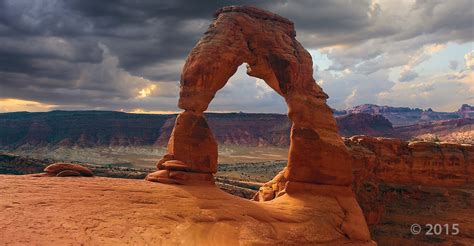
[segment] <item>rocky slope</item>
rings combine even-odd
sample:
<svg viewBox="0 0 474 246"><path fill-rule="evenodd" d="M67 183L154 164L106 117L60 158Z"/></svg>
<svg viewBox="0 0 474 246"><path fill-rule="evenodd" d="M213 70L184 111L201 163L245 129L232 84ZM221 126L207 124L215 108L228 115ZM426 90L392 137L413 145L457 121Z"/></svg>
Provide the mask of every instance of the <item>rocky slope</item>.
<svg viewBox="0 0 474 246"><path fill-rule="evenodd" d="M142 180L76 177L40 177L16 176L0 175L0 244L13 244L62 245L82 243L89 245L259 245L267 244L282 245L375 245L369 241L350 240L340 230L351 211L338 210L338 199L343 199L344 195L333 190L330 195L316 192L283 197L268 203L257 203L230 195L213 186L207 185L179 186L153 183Z"/></svg>

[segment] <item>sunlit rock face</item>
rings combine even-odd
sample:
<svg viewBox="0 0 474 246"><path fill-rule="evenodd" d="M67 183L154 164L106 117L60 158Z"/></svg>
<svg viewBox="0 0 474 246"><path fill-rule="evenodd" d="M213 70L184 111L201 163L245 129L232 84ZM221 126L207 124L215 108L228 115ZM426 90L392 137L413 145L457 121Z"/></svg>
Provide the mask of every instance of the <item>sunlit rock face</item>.
<svg viewBox="0 0 474 246"><path fill-rule="evenodd" d="M288 166L284 174L287 180L301 182L336 185L349 185L352 179L350 157L337 131L336 123L331 110L326 104L327 96L313 79L312 59L310 55L295 38L296 33L292 22L275 14L252 7L226 7L216 11L214 20L204 35L190 53L182 70L179 107L185 110L178 118L168 144L168 153L165 160L173 159L181 161L189 166L190 172L216 173L217 147L212 133L209 129L203 114L218 90L222 88L242 63L247 63L247 74L262 79L279 94L284 97L288 107L288 114L292 122L291 137Z"/></svg>
<svg viewBox="0 0 474 246"><path fill-rule="evenodd" d="M261 191L254 200L261 201L272 200L270 204L285 204L292 208L307 210L324 225L324 231L313 231L308 234L320 241L328 233L342 237L347 242L355 242L363 244L372 244L370 234L361 210L350 187L352 181L351 158L340 136L331 109L325 104L328 97L316 83L313 77L312 60L310 55L295 38L296 33L292 22L275 14L252 7L223 7L215 13L214 20L200 40L190 53L182 70L180 97L178 105L183 111L177 118L168 145L168 153L156 164L159 170L147 176L147 180L161 183L176 184L188 184L198 181L213 182L212 176L217 170L217 144L203 114L219 89L223 87L241 64L246 63L248 75L264 80L269 86L285 99L288 107L288 115L292 122L288 166L270 182L272 187L279 190L278 194ZM301 226L311 228L315 225L303 224L294 224L290 232ZM177 171L181 175L172 175ZM310 204L316 205L310 208Z"/></svg>

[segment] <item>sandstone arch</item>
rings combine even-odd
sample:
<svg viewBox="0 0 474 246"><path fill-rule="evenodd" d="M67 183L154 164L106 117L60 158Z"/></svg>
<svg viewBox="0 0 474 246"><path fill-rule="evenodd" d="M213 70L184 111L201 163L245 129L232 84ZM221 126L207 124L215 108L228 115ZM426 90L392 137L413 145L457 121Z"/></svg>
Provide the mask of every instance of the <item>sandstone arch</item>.
<svg viewBox="0 0 474 246"><path fill-rule="evenodd" d="M327 96L313 79L312 60L310 55L295 38L294 24L283 17L252 7L226 7L217 11L213 22L204 35L188 56L182 72L180 96L178 106L185 111L178 115L168 145L168 153L156 164L159 170L147 176L147 180L165 183L191 183L195 181L204 181L213 183L213 175L217 170L217 144L203 114L217 91L222 88L242 63L247 63L247 74L260 78L284 98L288 106L288 114L293 123L291 131L291 141L287 167L272 180L261 187L254 200L265 201L280 197L271 202L272 206L282 206L296 214L305 209L311 208L309 213L317 218L320 227L338 237L342 234L351 240L362 241L371 245L369 231L361 210L350 187L352 180L351 159L337 130L336 123L331 110L326 104ZM318 237L321 232L308 230L306 234ZM301 226L309 228L304 222Z"/></svg>
<svg viewBox="0 0 474 246"><path fill-rule="evenodd" d="M313 77L312 60L310 55L295 38L296 34L293 23L286 18L252 7L232 7L223 8L217 11L213 22L189 55L182 71L180 96L178 106L184 110L177 118L168 146L168 153L157 163L160 170L147 178L159 182L173 183L188 179L199 179L210 180L217 169L217 144L207 124L203 114L216 93L236 71L239 65L247 63L247 74L262 79L272 88L285 99L288 106L288 114L293 123L291 131L291 141L287 168L280 176L287 181L345 186L351 185L352 175L350 158L343 142L337 131L336 123L331 110L325 102L328 97L316 83Z"/></svg>

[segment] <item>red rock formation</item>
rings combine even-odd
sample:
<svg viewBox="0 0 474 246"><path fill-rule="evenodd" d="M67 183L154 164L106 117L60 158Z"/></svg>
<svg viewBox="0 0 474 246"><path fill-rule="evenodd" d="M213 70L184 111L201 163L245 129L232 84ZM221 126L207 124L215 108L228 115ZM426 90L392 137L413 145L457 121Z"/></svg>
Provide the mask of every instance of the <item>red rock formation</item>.
<svg viewBox="0 0 474 246"><path fill-rule="evenodd" d="M92 171L88 168L78 164L60 163L55 163L46 167L44 170L48 175L59 176L57 177L74 176L84 176L88 177L93 176L93 175Z"/></svg>
<svg viewBox="0 0 474 246"><path fill-rule="evenodd" d="M355 114L351 114L339 117L336 118L338 127L341 135L346 136L360 135L379 136L389 136L393 131L392 125L389 120L381 115L373 115L365 113L359 113Z"/></svg>
<svg viewBox="0 0 474 246"><path fill-rule="evenodd" d="M297 194L284 200L277 199L267 203L257 203L228 194L214 186L198 185L176 186L145 182L138 180L97 177L93 179L79 178L57 178L47 177L39 179L21 175L0 175L0 245L74 245L79 242L86 245L334 245L373 246L374 242L348 239L341 231L346 230L356 237L358 228L364 228L346 214L353 214L352 207L339 207L339 203L351 205L342 198L338 200L332 199L326 193L337 194L342 197L347 193L347 187L330 186L310 192L320 192L321 196L308 196L308 192Z"/></svg>
<svg viewBox="0 0 474 246"><path fill-rule="evenodd" d="M364 179L370 179L375 177L379 180L389 183L438 186L456 186L474 182L474 146L465 144L460 145L458 144L427 142L406 142L398 139L376 138L365 136L354 136L345 140L353 157L354 162L354 170L362 170L367 173L358 173L356 177L367 177Z"/></svg>
<svg viewBox="0 0 474 246"><path fill-rule="evenodd" d="M416 187L421 186L432 187L461 187L474 184L474 146L468 145L428 142L406 142L398 139L376 138L365 136L354 136L344 140L349 149L354 161L353 169L355 178L353 187L357 194L357 198L363 209L368 224L377 224L383 215L387 204L400 195L391 191L399 186L406 187ZM379 187L381 184L392 188L384 188L388 191L380 191ZM413 191L412 197L421 192Z"/></svg>
<svg viewBox="0 0 474 246"><path fill-rule="evenodd" d="M288 166L284 175L290 181L337 185L349 185L352 180L349 156L338 134L336 124L331 110L326 104L327 96L313 79L312 60L310 55L295 38L294 24L283 17L252 7L226 7L216 12L214 21L205 34L190 53L182 72L180 97L178 106L186 111L178 117L169 142L167 158L178 160L189 166L192 172L214 173L216 169L217 153L216 142L204 118L203 113L218 90L222 88L243 62L248 64L247 74L262 79L279 94L285 98L289 111L288 115L293 122Z"/></svg>
<svg viewBox="0 0 474 246"><path fill-rule="evenodd" d="M295 38L296 34L292 22L275 14L252 7L225 7L216 12L214 21L201 39L188 56L182 72L180 96L178 106L186 111L178 116L168 144L168 152L157 164L159 171L149 174L146 179L152 181L176 184L191 181L209 181L209 177L216 172L217 158L217 144L203 114L218 90L222 88L242 63L247 63L247 74L261 79L285 99L288 107L288 115L293 124L291 130L288 164L283 173L278 174L273 185L282 192L275 195L263 194L259 200L269 200L278 195L280 199L273 199L275 204L282 203L296 205L307 204L318 201L313 213L323 215L325 223L331 224L336 220L339 212L343 211L343 221L330 230L336 229L351 241L370 242L370 234L360 208L350 187L352 180L351 159L340 136L331 110L326 103L327 96L313 79L312 59L310 55ZM324 200L332 204L328 209L318 203ZM322 232L314 233L319 238ZM179 175L173 176L176 171Z"/></svg>

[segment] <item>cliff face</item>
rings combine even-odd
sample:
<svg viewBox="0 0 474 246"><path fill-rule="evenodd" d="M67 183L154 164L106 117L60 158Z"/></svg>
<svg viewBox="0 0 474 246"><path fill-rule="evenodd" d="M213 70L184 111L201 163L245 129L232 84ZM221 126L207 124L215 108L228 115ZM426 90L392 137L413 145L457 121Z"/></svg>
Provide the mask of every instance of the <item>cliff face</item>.
<svg viewBox="0 0 474 246"><path fill-rule="evenodd" d="M449 186L458 186L462 184L471 183L474 181L474 146L470 145L462 145L445 143L423 142L407 142L396 139L390 139L376 138L364 136L353 136L345 141L351 152L354 159L354 168L366 173L359 174L370 179L374 178L389 183L420 185Z"/></svg>
<svg viewBox="0 0 474 246"><path fill-rule="evenodd" d="M389 134L393 134L393 128L391 122L387 119L381 115L373 115L365 113L359 113L355 114L351 114L344 116L338 117L337 119L339 130L341 135L346 136L351 136L359 134L374 136L385 136Z"/></svg>
<svg viewBox="0 0 474 246"><path fill-rule="evenodd" d="M53 111L45 113L8 113L0 115L0 146L16 147L23 146L77 146L82 147L109 146L152 145L159 136L159 129L171 115L143 115L109 111Z"/></svg>
<svg viewBox="0 0 474 246"><path fill-rule="evenodd" d="M394 245L431 245L435 244L450 245L469 245L474 243L474 221L472 217L474 201L474 145L460 145L443 143L409 142L393 139L375 138L364 136L355 136L344 140L354 160L353 172L355 177L353 187L375 240L381 244ZM458 224L462 230L459 235L453 235L427 236L425 224ZM415 236L411 234L409 228L414 222L423 226L423 234Z"/></svg>
<svg viewBox="0 0 474 246"><path fill-rule="evenodd" d="M290 141L290 130L291 122L286 115L278 114L257 114L235 113L207 113L206 118L215 138L219 144L228 145L261 146L288 146ZM154 144L158 146L165 146L171 134L176 117L170 117L160 129L160 136Z"/></svg>
<svg viewBox="0 0 474 246"><path fill-rule="evenodd" d="M30 113L24 112L0 114L0 147L7 148L15 148L23 146L66 146L90 147L105 146L137 146L146 145L165 146L169 139L177 115L130 114L110 111L53 111L44 113ZM395 127L381 114L371 114L363 112L336 117L340 133L344 136L363 135L391 137L405 139L415 138L463 143L474 143L474 118L465 118L421 123L409 126ZM290 141L290 130L291 122L286 115L280 114L217 113L208 113L206 119L219 145L272 146L288 146Z"/></svg>
<svg viewBox="0 0 474 246"><path fill-rule="evenodd" d="M68 147L72 146L85 147L110 146L137 146L148 145L165 146L170 136L176 119L176 115L131 114L111 111L54 111L43 113L29 113L25 112L0 114L0 147L15 148L25 146L63 146ZM205 115L215 137L220 144L225 144L255 146L289 146L290 127L291 123L286 115L278 114L210 113Z"/></svg>

